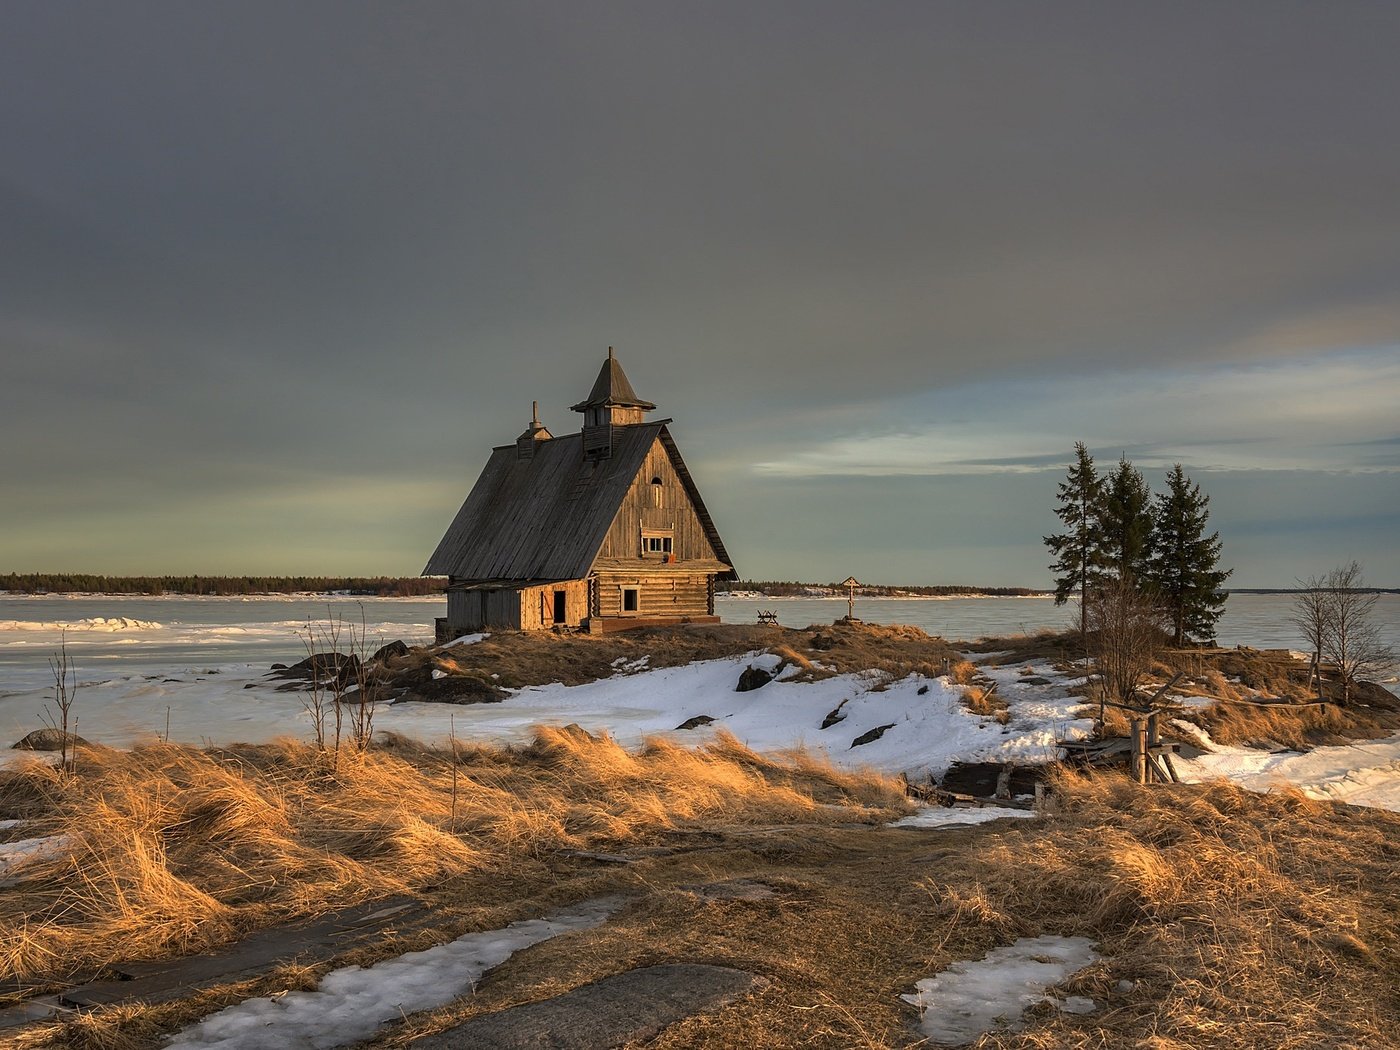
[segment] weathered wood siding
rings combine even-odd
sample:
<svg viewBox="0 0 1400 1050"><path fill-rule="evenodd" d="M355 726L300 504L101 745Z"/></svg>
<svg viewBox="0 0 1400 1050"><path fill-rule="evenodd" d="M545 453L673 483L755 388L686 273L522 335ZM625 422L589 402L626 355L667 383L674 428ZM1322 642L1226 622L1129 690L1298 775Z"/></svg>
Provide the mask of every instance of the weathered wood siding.
<svg viewBox="0 0 1400 1050"><path fill-rule="evenodd" d="M655 618L688 618L711 615L709 576L680 571L642 572L599 572L595 580L596 604L593 614L606 618L620 617ZM639 592L638 610L623 611L623 588L636 587Z"/></svg>
<svg viewBox="0 0 1400 1050"><path fill-rule="evenodd" d="M561 591L565 594L565 620L561 622L569 626L578 626L588 617L588 582L584 580L574 580L524 588L520 592L520 623L523 630L548 629L554 627L555 593Z"/></svg>
<svg viewBox="0 0 1400 1050"><path fill-rule="evenodd" d="M689 496L660 440L654 440L619 508L598 555L598 560L627 559L648 565L666 564L659 554L643 555L641 544L641 529L671 530L673 538L673 564L694 561L715 562L716 556ZM660 479L660 486L651 485L652 478ZM660 488L660 506L654 493Z"/></svg>
<svg viewBox="0 0 1400 1050"><path fill-rule="evenodd" d="M485 628L521 629L521 606L520 591L508 588L494 589L453 589L449 585L448 598L448 623L452 630L473 631Z"/></svg>

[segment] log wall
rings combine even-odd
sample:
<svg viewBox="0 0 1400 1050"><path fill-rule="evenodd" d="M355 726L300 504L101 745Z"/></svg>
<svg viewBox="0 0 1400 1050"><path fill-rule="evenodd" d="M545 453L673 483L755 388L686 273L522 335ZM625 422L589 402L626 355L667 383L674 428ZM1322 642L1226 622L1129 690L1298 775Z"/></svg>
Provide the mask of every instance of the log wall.
<svg viewBox="0 0 1400 1050"><path fill-rule="evenodd" d="M710 578L707 574L676 572L598 572L595 584L596 603L592 613L603 618L625 617L646 618L693 618L711 615L713 611L710 596ZM624 612L622 591L627 587L636 587L639 591L638 609Z"/></svg>

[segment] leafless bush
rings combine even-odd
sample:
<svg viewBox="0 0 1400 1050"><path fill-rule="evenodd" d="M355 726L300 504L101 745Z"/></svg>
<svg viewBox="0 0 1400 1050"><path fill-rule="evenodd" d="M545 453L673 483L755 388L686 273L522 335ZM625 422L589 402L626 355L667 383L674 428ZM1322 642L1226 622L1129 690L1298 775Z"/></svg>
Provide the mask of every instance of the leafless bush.
<svg viewBox="0 0 1400 1050"><path fill-rule="evenodd" d="M1310 648L1309 688L1316 681L1325 642L1329 633L1332 600L1327 577L1310 576L1307 580L1296 580L1303 589L1295 595L1291 621L1302 633Z"/></svg>
<svg viewBox="0 0 1400 1050"><path fill-rule="evenodd" d="M1362 678L1385 670L1395 660L1395 654L1383 641L1374 614L1378 593L1365 591L1363 571L1359 563L1353 561L1333 570L1327 575L1322 593L1326 603L1325 626L1322 636L1321 652L1337 667L1342 683L1342 701L1349 702L1354 685Z"/></svg>
<svg viewBox="0 0 1400 1050"><path fill-rule="evenodd" d="M343 619L328 611L327 620L321 624L308 622L303 639L309 660L309 673L302 703L311 720L317 752L336 768L342 742L346 740L356 751L365 752L371 747L380 688L372 666L370 644L362 605L359 623Z"/></svg>
<svg viewBox="0 0 1400 1050"><path fill-rule="evenodd" d="M1138 687L1162 649L1166 637L1167 615L1160 605L1127 581L1115 581L1093 592L1088 609L1088 624L1091 653L1101 676L1106 697L1122 703L1131 703Z"/></svg>
<svg viewBox="0 0 1400 1050"><path fill-rule="evenodd" d="M61 634L60 650L49 657L49 665L53 675L55 692L52 708L46 707L40 718L60 736L60 768L67 773L73 772L76 764L76 716L71 713L77 689L76 670L70 664L66 649L66 635Z"/></svg>

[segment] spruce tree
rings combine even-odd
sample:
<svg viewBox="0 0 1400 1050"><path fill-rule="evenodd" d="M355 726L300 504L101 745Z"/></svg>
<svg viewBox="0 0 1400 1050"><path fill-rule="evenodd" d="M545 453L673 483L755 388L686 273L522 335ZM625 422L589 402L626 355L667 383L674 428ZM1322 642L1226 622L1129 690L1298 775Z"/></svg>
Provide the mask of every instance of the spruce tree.
<svg viewBox="0 0 1400 1050"><path fill-rule="evenodd" d="M1066 478L1058 487L1059 505L1055 511L1068 530L1061 534L1044 537L1045 543L1056 560L1049 568L1055 573L1055 605L1063 605L1075 594L1080 598L1081 635L1087 638L1087 611L1089 590L1105 579L1102 523L1104 484L1097 474L1092 458L1083 442L1075 442L1076 462L1069 467Z"/></svg>
<svg viewBox="0 0 1400 1050"><path fill-rule="evenodd" d="M1156 544L1149 564L1148 583L1166 608L1172 624L1175 645L1182 646L1189 640L1212 641L1215 635L1214 628L1228 596L1220 587L1231 571L1217 568L1222 545L1217 532L1206 535L1209 500L1184 472L1179 463L1167 475L1168 491L1156 497Z"/></svg>
<svg viewBox="0 0 1400 1050"><path fill-rule="evenodd" d="M1154 539L1153 509L1150 490L1141 473L1124 458L1120 458L1117 470L1105 480L1102 521L1104 553L1110 569L1118 580L1135 585L1147 577Z"/></svg>

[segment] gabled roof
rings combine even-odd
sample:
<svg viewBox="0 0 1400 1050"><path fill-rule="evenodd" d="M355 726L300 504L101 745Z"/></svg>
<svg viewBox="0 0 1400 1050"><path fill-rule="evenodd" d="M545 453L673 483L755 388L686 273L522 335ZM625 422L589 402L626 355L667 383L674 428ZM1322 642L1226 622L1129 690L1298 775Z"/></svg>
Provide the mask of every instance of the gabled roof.
<svg viewBox="0 0 1400 1050"><path fill-rule="evenodd" d="M573 406L570 410L582 412L591 407L615 406L640 408L646 411L655 410L656 406L649 402L639 399L622 369L609 347L609 356L604 362L587 399Z"/></svg>
<svg viewBox="0 0 1400 1050"><path fill-rule="evenodd" d="M729 559L707 510L666 426L668 419L655 422L614 428L611 457L603 459L585 458L581 433L537 442L532 458L520 458L515 445L496 448L424 570L424 575L445 575L461 579L513 581L579 579L590 573L610 527L651 447L659 437L692 502L709 541L720 561L729 567Z"/></svg>

